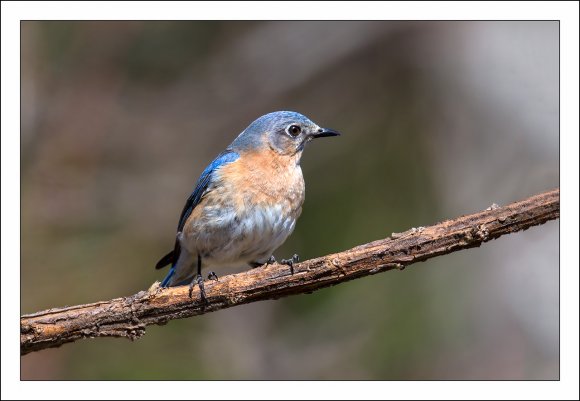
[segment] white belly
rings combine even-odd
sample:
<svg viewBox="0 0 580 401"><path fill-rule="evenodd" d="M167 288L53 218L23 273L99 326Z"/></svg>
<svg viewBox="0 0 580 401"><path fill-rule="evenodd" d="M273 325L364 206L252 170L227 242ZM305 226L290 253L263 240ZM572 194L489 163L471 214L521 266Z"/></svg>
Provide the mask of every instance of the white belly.
<svg viewBox="0 0 580 401"><path fill-rule="evenodd" d="M245 265L250 262L264 263L294 230L296 219L289 211L288 207L279 205L269 207L257 206L240 215L236 213L234 207L212 206L205 206L202 218L191 224L195 224L186 231L180 243L193 255L200 253L203 266L238 265Z"/></svg>

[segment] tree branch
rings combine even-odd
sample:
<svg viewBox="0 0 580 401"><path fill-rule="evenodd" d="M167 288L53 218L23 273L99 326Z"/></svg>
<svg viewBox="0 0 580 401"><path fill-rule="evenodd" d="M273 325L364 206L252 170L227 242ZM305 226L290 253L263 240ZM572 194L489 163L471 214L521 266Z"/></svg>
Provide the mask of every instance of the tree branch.
<svg viewBox="0 0 580 401"><path fill-rule="evenodd" d="M133 340L144 335L146 326L153 324L166 324L169 320L190 317L246 303L303 293L307 293L354 279L394 269L402 270L408 265L440 255L478 246L493 239L559 218L559 188L503 207L493 205L485 211L445 221L429 227L414 228L402 233L393 233L391 237L366 244L342 252L313 259L294 265L294 275L288 266L276 264L222 277L216 282L206 281L207 303L201 302L198 288L194 289L192 299L188 294L188 286L161 289L156 282L150 289L131 296L97 303L61 308L55 308L21 317L21 355L84 338L103 337L123 337Z"/></svg>

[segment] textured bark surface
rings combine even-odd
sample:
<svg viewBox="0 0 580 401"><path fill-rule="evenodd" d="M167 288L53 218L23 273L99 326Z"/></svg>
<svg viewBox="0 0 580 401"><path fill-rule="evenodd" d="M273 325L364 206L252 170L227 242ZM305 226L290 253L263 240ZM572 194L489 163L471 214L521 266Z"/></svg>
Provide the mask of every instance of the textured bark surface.
<svg viewBox="0 0 580 401"><path fill-rule="evenodd" d="M146 325L164 324L173 319L184 318L238 305L268 299L275 299L294 294L307 293L354 279L394 269L402 270L408 265L440 255L478 246L493 239L559 218L559 188L503 207L493 205L485 211L445 221L431 226L414 228L402 233L393 233L391 237L366 244L341 252L305 261L294 265L294 275L289 266L275 264L220 278L219 281L206 281L205 288L208 303L201 302L198 287L194 288L191 299L187 286L162 289L157 282L149 289L128 297L64 308L56 308L21 316L21 354L57 346L83 338L107 337L123 337L133 340L145 334Z"/></svg>

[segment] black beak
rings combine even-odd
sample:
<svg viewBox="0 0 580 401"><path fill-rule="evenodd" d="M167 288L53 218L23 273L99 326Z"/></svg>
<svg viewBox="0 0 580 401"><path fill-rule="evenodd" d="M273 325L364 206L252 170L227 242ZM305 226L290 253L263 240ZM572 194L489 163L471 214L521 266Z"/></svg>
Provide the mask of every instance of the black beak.
<svg viewBox="0 0 580 401"><path fill-rule="evenodd" d="M312 135L313 138L327 137L334 136L338 136L341 134L340 133L334 130L326 128L319 128L317 132Z"/></svg>

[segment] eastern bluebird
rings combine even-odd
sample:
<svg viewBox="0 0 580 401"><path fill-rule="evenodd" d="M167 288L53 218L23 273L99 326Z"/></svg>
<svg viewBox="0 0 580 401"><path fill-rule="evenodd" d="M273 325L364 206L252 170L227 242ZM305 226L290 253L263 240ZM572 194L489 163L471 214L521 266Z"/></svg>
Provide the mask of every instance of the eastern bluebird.
<svg viewBox="0 0 580 401"><path fill-rule="evenodd" d="M171 269L161 284L162 287L190 284L190 294L195 283L199 284L201 296L205 298L201 273L202 266L213 268L232 265L257 267L275 261L272 254L294 230L296 221L301 213L305 192L305 186L300 165L300 160L305 144L315 138L340 135L335 130L322 128L301 114L289 111L280 111L264 115L253 122L220 154L203 171L184 207L179 220L174 249L158 261L156 270L171 263ZM218 279L214 272L210 272L209 278ZM282 260L291 266L292 260Z"/></svg>

